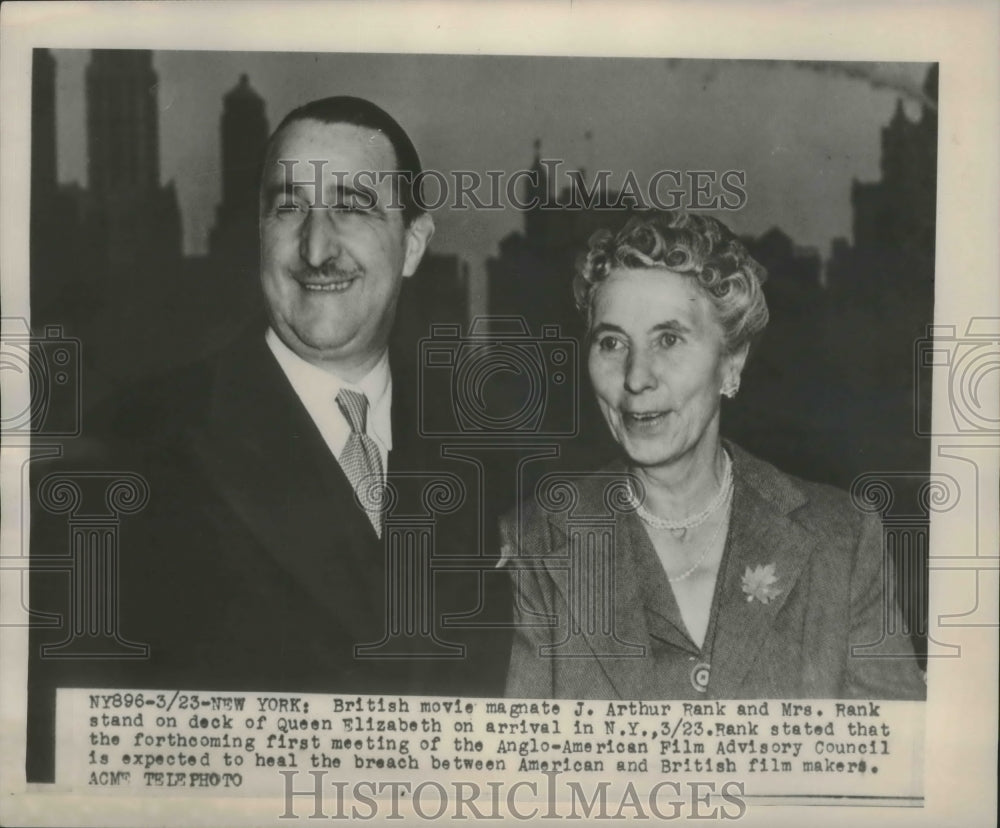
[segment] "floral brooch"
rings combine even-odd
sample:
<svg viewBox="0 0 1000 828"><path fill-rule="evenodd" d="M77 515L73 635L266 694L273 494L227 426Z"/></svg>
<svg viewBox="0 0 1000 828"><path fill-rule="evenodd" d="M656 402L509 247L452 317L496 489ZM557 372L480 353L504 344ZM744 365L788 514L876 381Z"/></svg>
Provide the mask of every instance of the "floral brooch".
<svg viewBox="0 0 1000 828"><path fill-rule="evenodd" d="M747 596L747 602L757 600L766 605L780 594L781 590L774 586L778 579L775 573L775 563L764 565L759 565L753 568L748 566L742 578L742 590Z"/></svg>

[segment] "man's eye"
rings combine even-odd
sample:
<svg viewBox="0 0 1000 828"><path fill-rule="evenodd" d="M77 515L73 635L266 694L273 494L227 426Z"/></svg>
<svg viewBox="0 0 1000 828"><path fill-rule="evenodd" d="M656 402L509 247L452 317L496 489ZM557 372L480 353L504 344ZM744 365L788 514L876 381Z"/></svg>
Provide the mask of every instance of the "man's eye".
<svg viewBox="0 0 1000 828"><path fill-rule="evenodd" d="M339 204L331 205L331 209L335 212L350 215L354 214L359 215L366 215L373 212L373 204L363 200L358 200Z"/></svg>

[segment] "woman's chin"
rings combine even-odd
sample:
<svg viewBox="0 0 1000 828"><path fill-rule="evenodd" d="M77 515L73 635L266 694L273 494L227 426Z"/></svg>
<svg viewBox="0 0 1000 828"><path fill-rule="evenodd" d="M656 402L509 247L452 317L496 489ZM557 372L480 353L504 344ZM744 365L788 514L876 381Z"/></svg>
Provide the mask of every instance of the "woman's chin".
<svg viewBox="0 0 1000 828"><path fill-rule="evenodd" d="M627 440L622 443L622 449L632 465L644 467L666 465L677 457L676 448L662 441L634 440Z"/></svg>

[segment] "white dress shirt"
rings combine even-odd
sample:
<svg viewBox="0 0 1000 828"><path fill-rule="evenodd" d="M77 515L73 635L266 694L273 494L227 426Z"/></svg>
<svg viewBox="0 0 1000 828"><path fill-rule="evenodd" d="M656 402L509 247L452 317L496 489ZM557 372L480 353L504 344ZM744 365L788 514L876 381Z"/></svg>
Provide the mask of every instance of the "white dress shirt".
<svg viewBox="0 0 1000 828"><path fill-rule="evenodd" d="M336 401L339 391L343 388L366 394L369 404L365 433L374 440L381 457L383 472L388 469L388 454L392 447L391 422L392 383L386 351L368 374L357 383L349 383L304 360L285 345L270 327L264 337L276 360L319 430L330 451L338 461L351 433L350 426Z"/></svg>

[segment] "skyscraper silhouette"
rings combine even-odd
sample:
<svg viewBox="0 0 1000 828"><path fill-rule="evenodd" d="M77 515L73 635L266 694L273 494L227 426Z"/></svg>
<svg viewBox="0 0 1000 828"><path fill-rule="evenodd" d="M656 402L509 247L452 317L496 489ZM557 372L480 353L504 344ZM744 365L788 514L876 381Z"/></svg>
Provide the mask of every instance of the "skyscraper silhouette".
<svg viewBox="0 0 1000 828"><path fill-rule="evenodd" d="M101 242L101 254L111 279L126 277L131 284L138 268L176 268L181 256L180 216L174 185L160 186L158 79L152 65L152 52L136 50L94 50L86 74L88 168L88 188L93 201L98 224L95 229Z"/></svg>
<svg viewBox="0 0 1000 828"><path fill-rule="evenodd" d="M270 131L263 98L251 87L248 76L242 74L237 85L224 95L220 124L222 185L222 200L216 211L216 222L210 233L209 249L211 257L241 271L256 271L258 259L257 192L264 152Z"/></svg>

